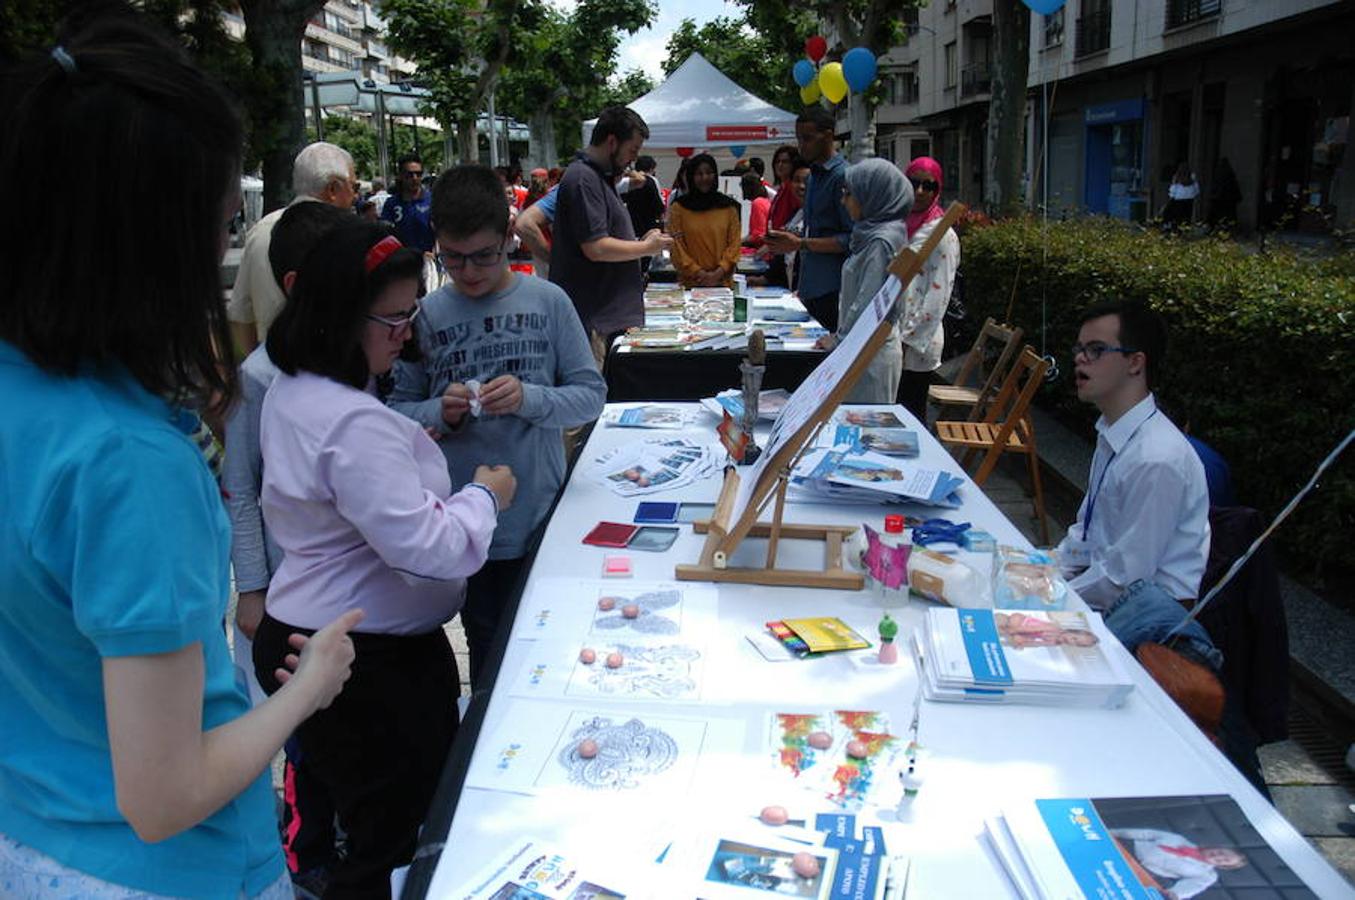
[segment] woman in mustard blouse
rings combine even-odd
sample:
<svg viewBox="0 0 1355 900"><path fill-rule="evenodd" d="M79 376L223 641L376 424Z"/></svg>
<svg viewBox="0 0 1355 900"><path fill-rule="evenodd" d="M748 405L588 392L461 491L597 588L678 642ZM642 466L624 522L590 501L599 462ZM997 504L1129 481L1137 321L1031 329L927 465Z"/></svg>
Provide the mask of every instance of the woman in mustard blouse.
<svg viewBox="0 0 1355 900"><path fill-rule="evenodd" d="M704 287L729 286L739 257L742 237L739 202L717 190L718 176L715 160L708 154L699 154L691 159L687 169L690 189L672 203L669 215L668 229L674 240L671 255L683 287Z"/></svg>

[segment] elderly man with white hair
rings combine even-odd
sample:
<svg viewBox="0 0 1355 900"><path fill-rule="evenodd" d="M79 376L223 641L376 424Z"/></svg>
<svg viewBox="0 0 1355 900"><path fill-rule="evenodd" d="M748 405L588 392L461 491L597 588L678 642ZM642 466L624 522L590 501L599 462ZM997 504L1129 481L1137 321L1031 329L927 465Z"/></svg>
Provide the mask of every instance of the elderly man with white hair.
<svg viewBox="0 0 1355 900"><path fill-rule="evenodd" d="M230 301L227 305L227 315L238 354L247 354L264 341L269 327L285 302L285 298L273 275L268 256L272 230L286 207L271 212L259 220L248 234ZM293 203L314 201L325 202L342 209L352 209L357 195L357 185L353 159L347 151L331 143L317 142L304 147L293 160Z"/></svg>

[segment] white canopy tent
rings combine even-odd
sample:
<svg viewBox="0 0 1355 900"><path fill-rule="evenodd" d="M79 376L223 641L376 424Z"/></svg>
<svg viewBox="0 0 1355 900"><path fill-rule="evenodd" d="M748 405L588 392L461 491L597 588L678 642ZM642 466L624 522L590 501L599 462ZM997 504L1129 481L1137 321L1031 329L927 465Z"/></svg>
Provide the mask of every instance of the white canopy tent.
<svg viewBox="0 0 1355 900"><path fill-rule="evenodd" d="M743 89L695 51L658 87L629 104L646 122L651 134L645 143L645 149L704 148L794 143L795 116L772 105ZM596 119L583 123L583 145L588 145Z"/></svg>

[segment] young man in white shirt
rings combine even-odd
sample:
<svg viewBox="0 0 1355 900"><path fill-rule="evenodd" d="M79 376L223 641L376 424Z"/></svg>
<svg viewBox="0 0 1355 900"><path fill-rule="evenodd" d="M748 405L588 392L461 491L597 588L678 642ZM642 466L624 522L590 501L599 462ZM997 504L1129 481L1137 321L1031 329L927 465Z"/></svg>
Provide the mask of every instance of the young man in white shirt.
<svg viewBox="0 0 1355 900"><path fill-rule="evenodd" d="M1096 425L1098 436L1087 492L1074 523L1057 549L1065 576L1088 604L1104 614L1108 626L1131 652L1143 642L1163 643L1187 615L1182 602L1197 598L1209 550L1208 493L1203 466L1182 433L1157 406L1152 391L1166 351L1167 329L1161 317L1141 303L1109 302L1084 311L1073 354L1078 398L1095 405L1102 414ZM1174 649L1217 670L1222 657L1198 621L1183 628Z"/></svg>

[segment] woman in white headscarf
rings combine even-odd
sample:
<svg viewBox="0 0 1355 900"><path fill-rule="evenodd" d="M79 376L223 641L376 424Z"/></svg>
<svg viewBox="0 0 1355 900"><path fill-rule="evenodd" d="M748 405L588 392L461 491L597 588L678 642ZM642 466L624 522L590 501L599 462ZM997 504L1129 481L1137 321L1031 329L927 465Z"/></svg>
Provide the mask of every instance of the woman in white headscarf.
<svg viewBox="0 0 1355 900"><path fill-rule="evenodd" d="M837 334L821 340L821 346L830 347L846 336L889 275L888 268L894 256L908 244L908 233L903 219L913 203L913 190L903 173L890 162L879 158L865 160L849 167L845 174L842 203L855 223L850 240L850 255L843 265L839 298L839 325ZM845 402L894 404L903 366L903 350L897 332L893 332L847 397ZM891 319L897 319L897 308Z"/></svg>

